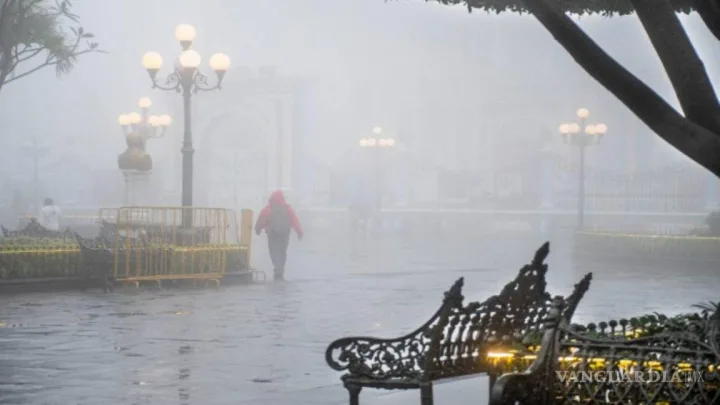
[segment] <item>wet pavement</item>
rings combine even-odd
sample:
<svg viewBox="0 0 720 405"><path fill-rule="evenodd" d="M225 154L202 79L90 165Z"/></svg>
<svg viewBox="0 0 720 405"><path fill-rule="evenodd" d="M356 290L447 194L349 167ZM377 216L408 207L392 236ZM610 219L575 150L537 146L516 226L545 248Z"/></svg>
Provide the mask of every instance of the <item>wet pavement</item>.
<svg viewBox="0 0 720 405"><path fill-rule="evenodd" d="M346 403L346 395L335 373L324 363L324 349L333 339L348 335L398 336L417 327L431 315L442 300L442 294L458 277L465 276L465 299L477 301L497 292L531 256L543 240L539 237L491 238L435 237L418 235L402 240L390 237L368 240L338 235L310 238L300 243L293 240L286 283L190 290L127 290L107 295L97 292L0 296L0 404L116 404L121 405L328 404ZM569 241L555 241L550 254L549 290L554 294L567 294L586 271L595 271L595 279L575 318L582 321L599 320L614 316L630 316L654 311L680 313L699 301L715 300L719 280L717 270L682 270L660 266L608 266L601 263L572 263ZM262 240L258 239L254 250L256 266L270 273ZM384 392L365 391L362 397L367 400Z"/></svg>

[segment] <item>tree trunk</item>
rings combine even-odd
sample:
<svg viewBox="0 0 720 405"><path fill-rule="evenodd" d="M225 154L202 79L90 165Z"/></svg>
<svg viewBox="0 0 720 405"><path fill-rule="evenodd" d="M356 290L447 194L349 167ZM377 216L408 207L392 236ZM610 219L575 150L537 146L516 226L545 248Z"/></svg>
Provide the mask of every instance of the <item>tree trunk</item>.
<svg viewBox="0 0 720 405"><path fill-rule="evenodd" d="M9 75L11 72L10 68L12 64L11 58L9 53L5 51L0 51L0 92L1 92Z"/></svg>
<svg viewBox="0 0 720 405"><path fill-rule="evenodd" d="M695 8L707 27L716 38L720 41L720 0L695 0Z"/></svg>
<svg viewBox="0 0 720 405"><path fill-rule="evenodd" d="M720 135L720 105L703 63L698 55L672 6L668 0L631 0L638 16L645 30L665 69L686 117L696 123L715 133Z"/></svg>
<svg viewBox="0 0 720 405"><path fill-rule="evenodd" d="M624 104L642 121L659 136L686 155L715 174L720 178L720 137L716 134L684 117L649 87L612 58L605 52L566 15L557 9L546 0L523 0L527 8L585 71L619 99Z"/></svg>

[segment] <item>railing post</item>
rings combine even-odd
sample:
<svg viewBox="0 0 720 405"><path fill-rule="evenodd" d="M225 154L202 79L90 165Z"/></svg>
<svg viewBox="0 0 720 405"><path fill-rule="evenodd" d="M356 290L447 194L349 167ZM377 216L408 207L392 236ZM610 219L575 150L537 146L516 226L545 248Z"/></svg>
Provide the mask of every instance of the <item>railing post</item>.
<svg viewBox="0 0 720 405"><path fill-rule="evenodd" d="M253 211L250 209L241 209L241 228L239 244L247 246L246 254L245 259L246 257L246 269L250 270L251 258L251 252L253 229Z"/></svg>

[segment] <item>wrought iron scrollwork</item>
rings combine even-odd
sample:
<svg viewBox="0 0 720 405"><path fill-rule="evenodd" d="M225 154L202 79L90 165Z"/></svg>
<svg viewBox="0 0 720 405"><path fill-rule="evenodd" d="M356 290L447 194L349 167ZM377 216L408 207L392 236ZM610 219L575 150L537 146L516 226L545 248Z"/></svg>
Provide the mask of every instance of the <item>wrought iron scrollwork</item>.
<svg viewBox="0 0 720 405"><path fill-rule="evenodd" d="M80 248L81 254L81 264L83 268L85 276L85 281L87 285L99 283L100 287L106 292L114 290L112 275L112 271L114 263L114 255L109 241L101 236L94 239L85 239L75 232L74 236Z"/></svg>
<svg viewBox="0 0 720 405"><path fill-rule="evenodd" d="M331 368L338 371L347 371L349 376L382 381L392 378L397 379L414 380L422 377L427 353L429 352L432 336L439 323L442 314L450 307L461 306L463 298L461 291L463 283L463 278L459 278L445 294L443 305L438 310L427 322L411 333L396 339L382 339L370 337L352 337L339 339L329 345L326 351L326 361Z"/></svg>
<svg viewBox="0 0 720 405"><path fill-rule="evenodd" d="M19 237L40 238L63 239L72 238L72 231L68 228L62 231L56 231L48 229L42 226L35 218L31 218L30 222L26 226L26 227L20 230L9 230L0 224L0 228L2 231L4 236L8 238Z"/></svg>
<svg viewBox="0 0 720 405"><path fill-rule="evenodd" d="M575 325L568 327L565 322L549 323L542 344L541 353L527 372L511 374L501 377L493 389L491 404L496 405L514 404L517 400L524 404L580 403L592 405L611 403L634 404L668 403L673 404L708 404L720 402L719 376L720 356L717 349L719 312L717 304L711 303L700 312L671 318L659 315L590 324L586 327ZM558 303L556 312L563 312L562 303Z"/></svg>
<svg viewBox="0 0 720 405"><path fill-rule="evenodd" d="M175 70L167 75L166 79L164 84L159 84L157 79L152 79L153 88L157 88L162 90L171 91L175 91L179 94L182 90L182 78L179 71Z"/></svg>
<svg viewBox="0 0 720 405"><path fill-rule="evenodd" d="M544 405L544 399L547 390L543 386L542 382L537 375L529 373L511 373L503 375L499 378L491 389L491 394L490 405L514 405L518 404L529 405Z"/></svg>
<svg viewBox="0 0 720 405"><path fill-rule="evenodd" d="M482 302L473 302L463 305L462 287L463 279L459 279L445 294L444 302L432 317L415 331L396 339L381 339L369 337L350 337L337 340L329 345L326 352L326 360L329 366L338 371L347 371L343 378L378 382L390 380L409 381L426 381L483 372L494 373L500 371L487 357L488 352L494 348L509 350L514 348L527 352L529 345L539 343L543 328L543 323L551 311L553 299L545 290L547 266L545 262L549 252L549 244L545 243L536 253L532 262L521 269L517 277L503 288L499 295L493 296ZM590 273L577 285L569 301L569 307L575 308L587 290L591 279ZM518 367L521 363L516 361L511 367ZM537 342L532 341L533 335L538 335Z"/></svg>
<svg viewBox="0 0 720 405"><path fill-rule="evenodd" d="M186 92L195 94L199 91L209 91L221 88L221 83L220 79L216 84L212 85L209 84L208 77L195 68L186 72L186 71L179 69L178 69L167 75L164 84L158 83L158 80L153 79L153 88L157 88L168 91L175 91L178 93Z"/></svg>

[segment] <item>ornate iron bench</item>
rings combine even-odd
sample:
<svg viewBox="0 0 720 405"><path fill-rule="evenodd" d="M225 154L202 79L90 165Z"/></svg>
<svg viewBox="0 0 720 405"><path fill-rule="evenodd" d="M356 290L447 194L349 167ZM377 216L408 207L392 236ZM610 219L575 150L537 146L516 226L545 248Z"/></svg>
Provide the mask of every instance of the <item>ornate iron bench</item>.
<svg viewBox="0 0 720 405"><path fill-rule="evenodd" d="M94 239L85 239L76 233L75 238L80 248L82 272L84 275L85 284L86 288L99 285L105 292L114 290L113 281L114 254L110 242L100 236Z"/></svg>
<svg viewBox="0 0 720 405"><path fill-rule="evenodd" d="M115 266L119 269L132 269L141 268L149 265L151 261L169 260L169 255L163 255L157 254L160 249L170 249L166 247L149 247L144 238L132 238L119 235L110 235L112 239L108 239L107 233L102 233L94 239L85 239L75 233L75 237L81 251L81 262L87 285L94 285L99 282L105 291L112 291L115 281Z"/></svg>
<svg viewBox="0 0 720 405"><path fill-rule="evenodd" d="M326 363L335 370L347 372L341 377L344 386L349 392L351 405L359 405L359 394L363 387L383 389L421 389L421 405L433 404L432 382L442 379L481 373L489 374L491 386L495 378L503 371L504 363L493 360L487 355L495 349L502 350L513 347L520 351L529 351L534 337L542 334L543 321L551 307L552 300L545 290L547 266L544 262L549 252L549 244L545 243L536 253L532 262L521 269L517 277L505 286L500 294L492 297L483 302L473 302L463 305L462 277L446 293L442 304L435 314L415 331L396 339L384 339L369 337L350 337L339 339L330 344L326 351ZM592 275L588 274L576 287L567 301L563 315L569 319L589 286Z"/></svg>
<svg viewBox="0 0 720 405"><path fill-rule="evenodd" d="M490 405L513 405L518 403L528 405L575 404L628 404L639 405L662 404L720 404L720 382L718 371L720 364L720 313L717 307L688 315L678 324L667 318L656 323L662 327L653 331L625 322L608 322L594 328L585 328L568 325L561 315L564 303L558 298L547 320L541 348L536 359L526 371L505 374L498 379L491 393Z"/></svg>
<svg viewBox="0 0 720 405"><path fill-rule="evenodd" d="M9 230L0 224L0 228L4 237L8 238L19 237L42 238L64 239L68 238L72 238L72 233L68 227L63 231L56 231L50 230L42 226L35 218L31 218L30 221L25 228L18 230Z"/></svg>

